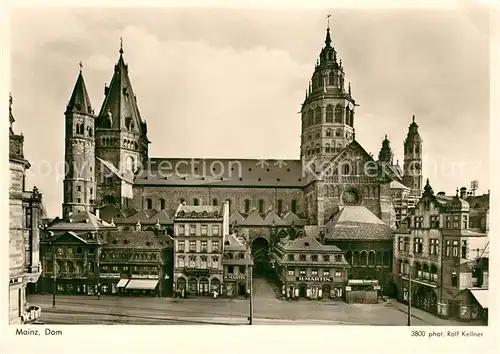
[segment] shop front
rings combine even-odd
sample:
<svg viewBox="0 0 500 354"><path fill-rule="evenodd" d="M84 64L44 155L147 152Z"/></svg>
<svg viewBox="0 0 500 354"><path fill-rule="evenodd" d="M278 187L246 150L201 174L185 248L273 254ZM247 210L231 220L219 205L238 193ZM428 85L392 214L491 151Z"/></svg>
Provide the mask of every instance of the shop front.
<svg viewBox="0 0 500 354"><path fill-rule="evenodd" d="M135 296L154 296L158 294L159 276L157 275L131 275L131 277L124 287L124 290L127 294Z"/></svg>
<svg viewBox="0 0 500 354"><path fill-rule="evenodd" d="M241 275L228 275L224 276L224 284L223 288L224 290L223 295L228 297L245 296L247 295L247 279L245 275L239 274Z"/></svg>
<svg viewBox="0 0 500 354"><path fill-rule="evenodd" d="M341 297L343 284L333 283L333 279L329 277L316 277L298 276L295 282L288 282L282 286L282 293L286 298L295 299L304 298L306 299L317 300L325 298L334 298Z"/></svg>
<svg viewBox="0 0 500 354"><path fill-rule="evenodd" d="M100 276L101 291L101 295L116 295L118 292L118 284L121 280L120 273L101 273Z"/></svg>

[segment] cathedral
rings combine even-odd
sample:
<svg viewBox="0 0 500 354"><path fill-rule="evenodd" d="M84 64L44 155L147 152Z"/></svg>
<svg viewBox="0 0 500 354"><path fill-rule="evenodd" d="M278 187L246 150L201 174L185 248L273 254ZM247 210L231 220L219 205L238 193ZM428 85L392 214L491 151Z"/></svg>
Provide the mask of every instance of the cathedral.
<svg viewBox="0 0 500 354"><path fill-rule="evenodd" d="M117 225L136 224L171 224L172 212L183 202L189 205L220 205L225 201L229 202L231 221L250 242L260 238L270 242L272 226L283 228L326 225L346 206L362 207L392 229L405 214L404 206L420 197L422 186L422 142L414 116L404 143L404 168L394 162L389 140L384 140L377 160L365 150L355 137L355 116L357 105L352 93L350 83L346 85L344 67L332 43L328 27L325 40L308 86L301 110L302 126L300 156L293 160L211 159L180 159L164 157L150 157L148 151L149 141L146 121L141 118L138 101L133 89L122 45L110 84L104 87L104 100L97 114L90 101L81 69L65 112L66 135L65 140L65 157L66 167L64 185L63 218L79 212L99 210L102 219Z"/></svg>

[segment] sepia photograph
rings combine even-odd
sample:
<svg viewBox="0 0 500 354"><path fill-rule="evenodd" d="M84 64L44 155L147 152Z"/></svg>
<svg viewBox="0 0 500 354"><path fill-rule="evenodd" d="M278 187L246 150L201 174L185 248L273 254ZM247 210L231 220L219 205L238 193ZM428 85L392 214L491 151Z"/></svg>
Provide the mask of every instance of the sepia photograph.
<svg viewBox="0 0 500 354"><path fill-rule="evenodd" d="M26 7L12 9L10 16L9 149L9 279L8 320L22 336L39 331L51 336L63 335L58 325L283 325L454 327L443 336L480 337L488 324L490 195L490 44L488 10L478 7L403 9L174 7L168 8Z"/></svg>

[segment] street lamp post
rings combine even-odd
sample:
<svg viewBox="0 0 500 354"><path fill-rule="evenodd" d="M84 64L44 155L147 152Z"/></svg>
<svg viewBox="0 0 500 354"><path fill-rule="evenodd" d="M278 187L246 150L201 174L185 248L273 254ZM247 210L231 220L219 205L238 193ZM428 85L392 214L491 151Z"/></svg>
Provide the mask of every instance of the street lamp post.
<svg viewBox="0 0 500 354"><path fill-rule="evenodd" d="M408 281L409 279L408 292L408 299L407 318L407 326L411 326L411 304L412 298L411 293L412 295L412 289L411 285L412 281L412 268L409 264L409 276Z"/></svg>
<svg viewBox="0 0 500 354"><path fill-rule="evenodd" d="M100 300L100 293L101 289L100 278L100 257L101 249L98 244L97 253L97 275L96 273L97 281L97 299Z"/></svg>
<svg viewBox="0 0 500 354"><path fill-rule="evenodd" d="M252 265L250 265L249 268L249 274L250 292L249 311L249 318L248 316L249 325L252 325L253 323L253 277L252 273L253 273Z"/></svg>
<svg viewBox="0 0 500 354"><path fill-rule="evenodd" d="M53 290L52 307L55 307L56 305L56 268L57 270L56 253L55 246L56 245L52 244L53 266Z"/></svg>

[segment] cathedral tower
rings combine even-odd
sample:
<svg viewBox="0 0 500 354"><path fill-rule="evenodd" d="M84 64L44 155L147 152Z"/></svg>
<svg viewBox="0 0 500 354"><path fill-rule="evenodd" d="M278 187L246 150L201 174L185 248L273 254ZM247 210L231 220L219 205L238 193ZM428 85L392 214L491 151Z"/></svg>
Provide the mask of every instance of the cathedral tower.
<svg viewBox="0 0 500 354"><path fill-rule="evenodd" d="M354 109L356 105L351 95L350 83L347 90L344 81L345 75L342 65L342 60L338 61L336 50L331 45L330 29L328 26L325 42L316 65L309 87L306 91L306 96L301 108L302 120L301 149L301 159L308 161L314 158L332 158L350 143L354 138Z"/></svg>
<svg viewBox="0 0 500 354"><path fill-rule="evenodd" d="M383 140L381 149L379 153L378 158L379 162L386 163L392 165L393 163L393 155L394 155L390 146L390 142L387 137L387 135L385 135L385 139Z"/></svg>
<svg viewBox="0 0 500 354"><path fill-rule="evenodd" d="M95 201L96 190L95 177L95 157L94 128L95 118L83 77L81 63L80 66L80 72L65 112L65 173L63 197L63 218L68 217L70 213L75 213L86 210L92 211Z"/></svg>
<svg viewBox="0 0 500 354"><path fill-rule="evenodd" d="M131 188L130 184L133 180L133 175L136 170L147 163L148 153L147 124L141 118L137 104L137 100L129 78L128 66L125 62L123 56L123 49L121 45L119 59L114 68L114 73L109 86L105 86L105 98L96 121L96 153L98 166L97 171L98 198L99 204L103 204L103 198L108 197L116 202L120 202L132 196L123 195L123 183L127 184L127 189Z"/></svg>
<svg viewBox="0 0 500 354"><path fill-rule="evenodd" d="M403 184L410 188L414 197L420 198L422 194L422 140L418 131L418 126L415 122L415 117L413 114L412 122L409 127L408 135L404 143L404 164L403 168L404 172L403 180Z"/></svg>

